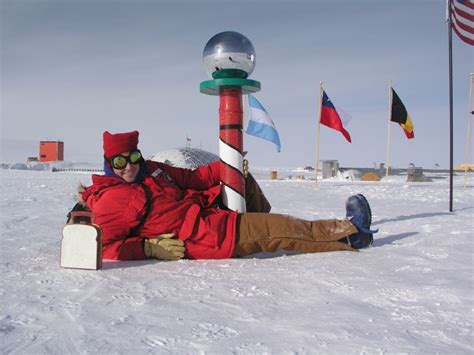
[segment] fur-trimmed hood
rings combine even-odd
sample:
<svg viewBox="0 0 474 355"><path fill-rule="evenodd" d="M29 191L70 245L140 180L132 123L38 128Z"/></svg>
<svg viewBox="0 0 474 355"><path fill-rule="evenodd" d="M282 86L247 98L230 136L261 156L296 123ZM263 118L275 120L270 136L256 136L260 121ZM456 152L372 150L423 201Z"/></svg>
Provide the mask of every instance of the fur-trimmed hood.
<svg viewBox="0 0 474 355"><path fill-rule="evenodd" d="M86 191L86 186L82 184L79 184L75 197L75 199L82 207L86 207L86 202L83 197L82 194L83 193Z"/></svg>

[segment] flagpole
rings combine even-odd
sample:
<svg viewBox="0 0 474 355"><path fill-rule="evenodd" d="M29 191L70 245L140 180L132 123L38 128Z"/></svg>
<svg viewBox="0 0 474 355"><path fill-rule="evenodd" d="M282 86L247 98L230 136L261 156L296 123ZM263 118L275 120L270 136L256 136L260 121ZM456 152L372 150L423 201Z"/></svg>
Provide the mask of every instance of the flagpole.
<svg viewBox="0 0 474 355"><path fill-rule="evenodd" d="M388 114L388 119L387 140L387 144L386 165L386 182L388 182L389 171L389 167L390 147L390 139L391 133L390 135L392 112L392 82L390 79L388 82L388 95L389 99Z"/></svg>
<svg viewBox="0 0 474 355"><path fill-rule="evenodd" d="M319 110L317 130L317 147L316 158L316 162L315 173L316 171L315 179L316 189L318 185L318 169L320 157L320 129L321 123L320 125L321 120L322 104L323 90L322 81L320 81L320 91L319 106Z"/></svg>
<svg viewBox="0 0 474 355"><path fill-rule="evenodd" d="M465 191L467 187L467 174L469 158L470 136L471 126L471 122L472 118L471 117L473 109L472 108L472 94L474 78L474 73L470 73L470 88L469 92L468 109L468 116L467 129L466 140L465 153L464 186Z"/></svg>
<svg viewBox="0 0 474 355"><path fill-rule="evenodd" d="M451 0L448 0L448 31L449 53L449 123L450 133L449 140L450 138L449 165L449 211L453 213L453 81L452 74L453 70L452 49L452 15Z"/></svg>

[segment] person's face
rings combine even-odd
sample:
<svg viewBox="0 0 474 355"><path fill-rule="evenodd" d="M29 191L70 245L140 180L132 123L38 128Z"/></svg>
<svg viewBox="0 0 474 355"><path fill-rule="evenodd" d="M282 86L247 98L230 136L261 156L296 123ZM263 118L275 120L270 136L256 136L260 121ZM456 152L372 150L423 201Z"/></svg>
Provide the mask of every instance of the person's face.
<svg viewBox="0 0 474 355"><path fill-rule="evenodd" d="M138 173L140 168L140 163L134 164L129 163L131 162L127 162L127 165L122 169L117 169L112 167L115 174L117 175L126 181L130 183L134 181ZM129 157L130 153L131 152L123 152L125 153L121 153L121 155Z"/></svg>

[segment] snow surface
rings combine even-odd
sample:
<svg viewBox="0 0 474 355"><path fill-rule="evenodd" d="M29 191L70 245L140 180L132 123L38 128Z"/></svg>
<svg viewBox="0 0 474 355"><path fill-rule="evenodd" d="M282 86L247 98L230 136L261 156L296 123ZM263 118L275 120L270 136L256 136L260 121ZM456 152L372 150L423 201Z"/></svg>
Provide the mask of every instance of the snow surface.
<svg viewBox="0 0 474 355"><path fill-rule="evenodd" d="M59 247L66 214L73 205L76 187L80 182L90 184L90 174L41 171L0 170L1 259L0 266L0 354L83 353L101 354L188 353L238 354L261 353L473 353L473 244L474 176L470 176L467 190L462 189L463 175L455 176L455 213L448 213L448 181L444 175L429 183L406 183L403 177L391 177L388 182L372 182L325 180L318 187L310 180L268 180L268 170L256 171L257 178L274 207L273 212L286 213L308 219L344 217L344 200L351 194L364 193L372 204L374 226L380 229L372 248L358 252L339 252L298 255L289 253L263 254L243 259L164 262L160 261L105 262L102 271L63 269L59 267Z"/></svg>

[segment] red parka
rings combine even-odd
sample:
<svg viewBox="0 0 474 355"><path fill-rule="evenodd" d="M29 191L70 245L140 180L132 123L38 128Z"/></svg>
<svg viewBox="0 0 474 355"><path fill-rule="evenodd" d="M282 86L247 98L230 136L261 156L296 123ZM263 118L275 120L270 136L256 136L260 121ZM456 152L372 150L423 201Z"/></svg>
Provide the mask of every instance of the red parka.
<svg viewBox="0 0 474 355"><path fill-rule="evenodd" d="M146 258L143 248L144 238L152 238L164 233L173 233L185 243L186 257L193 259L218 259L232 257L235 241L237 212L219 209L214 202L221 192L218 162L192 170L177 168L161 163L147 161L145 173L140 183L128 183L119 178L99 175L92 175L93 184L81 194L88 208L95 214L95 223L101 226L103 237L103 258L125 260ZM134 231L146 214L145 220L138 232ZM148 189L149 211L147 215L147 194Z"/></svg>

